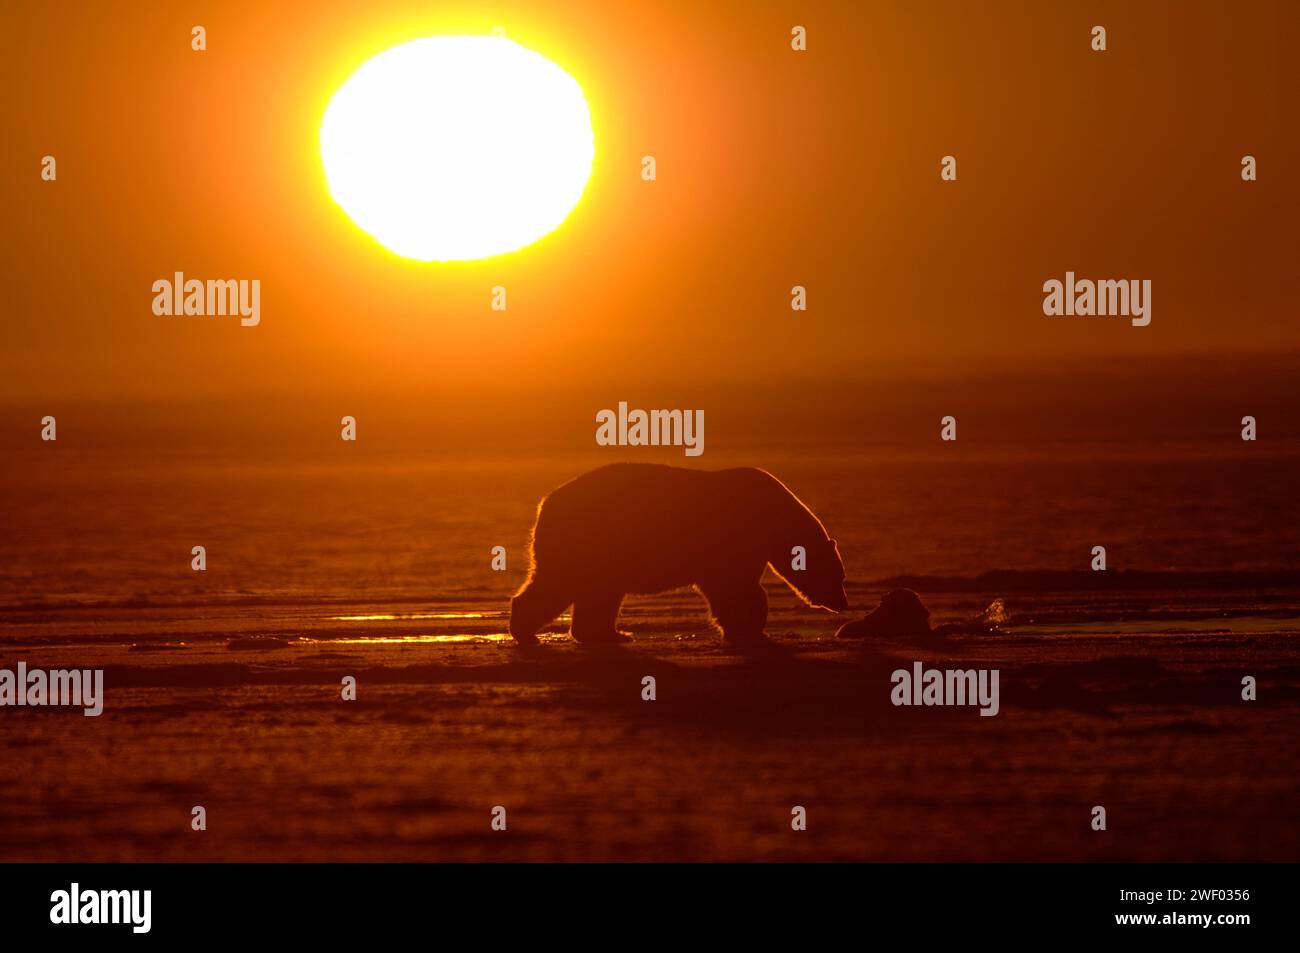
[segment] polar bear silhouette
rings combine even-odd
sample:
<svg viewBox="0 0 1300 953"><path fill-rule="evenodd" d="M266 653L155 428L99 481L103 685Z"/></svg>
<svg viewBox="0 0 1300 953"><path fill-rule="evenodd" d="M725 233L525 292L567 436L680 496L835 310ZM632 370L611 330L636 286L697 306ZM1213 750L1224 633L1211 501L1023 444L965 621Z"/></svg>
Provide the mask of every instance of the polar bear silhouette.
<svg viewBox="0 0 1300 953"><path fill-rule="evenodd" d="M709 471L650 464L614 464L590 471L555 489L540 502L532 535L530 576L511 602L510 634L522 645L537 644L535 633L572 604L571 636L582 643L626 642L615 626L622 599L629 593L654 593L694 585L708 599L713 621L728 641L749 642L763 640L768 601L760 580L768 564L810 605L838 612L848 608L842 562L835 543L816 516L779 479L756 467ZM803 547L804 569L791 569L794 547Z"/></svg>

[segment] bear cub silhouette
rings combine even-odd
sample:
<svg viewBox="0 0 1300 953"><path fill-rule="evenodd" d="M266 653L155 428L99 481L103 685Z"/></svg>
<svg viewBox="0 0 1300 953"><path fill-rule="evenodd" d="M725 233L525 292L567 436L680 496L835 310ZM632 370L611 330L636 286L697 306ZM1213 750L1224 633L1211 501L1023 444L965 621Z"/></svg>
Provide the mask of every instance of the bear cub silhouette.
<svg viewBox="0 0 1300 953"><path fill-rule="evenodd" d="M541 501L532 535L530 576L511 603L510 633L521 645L536 645L536 632L572 605L571 636L583 643L627 642L615 625L624 595L654 593L694 585L708 599L713 621L728 641L749 642L764 640L768 601L760 580L767 564L810 605L838 612L848 608L842 563L835 543L816 516L777 478L755 467L708 471L651 464L614 464L590 471L555 489ZM797 545L806 551L806 569L792 570L792 551Z"/></svg>

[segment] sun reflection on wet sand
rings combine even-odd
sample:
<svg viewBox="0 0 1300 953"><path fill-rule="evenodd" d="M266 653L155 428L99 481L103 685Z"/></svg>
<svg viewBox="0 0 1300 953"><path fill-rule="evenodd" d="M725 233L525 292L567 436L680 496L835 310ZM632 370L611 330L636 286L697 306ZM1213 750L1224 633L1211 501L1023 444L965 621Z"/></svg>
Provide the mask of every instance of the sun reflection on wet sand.
<svg viewBox="0 0 1300 953"><path fill-rule="evenodd" d="M347 644L364 644L368 645L391 644L469 643L480 642L489 643L514 642L508 632L495 633L392 636L380 636L320 639L303 639L311 643L336 645ZM569 639L566 633L543 633L538 636L543 641L561 641Z"/></svg>
<svg viewBox="0 0 1300 953"><path fill-rule="evenodd" d="M384 614L349 615L329 617L333 621L380 621L413 620L460 619L473 619L484 618L486 614L475 612L447 612L441 613Z"/></svg>

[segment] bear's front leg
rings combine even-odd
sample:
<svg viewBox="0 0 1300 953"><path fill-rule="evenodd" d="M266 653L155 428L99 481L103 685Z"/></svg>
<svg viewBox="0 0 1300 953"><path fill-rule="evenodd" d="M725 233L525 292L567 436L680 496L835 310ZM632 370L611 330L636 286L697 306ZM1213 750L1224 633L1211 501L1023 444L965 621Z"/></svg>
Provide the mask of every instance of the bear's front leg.
<svg viewBox="0 0 1300 953"><path fill-rule="evenodd" d="M721 629L724 639L737 643L762 641L766 639L765 630L768 607L766 592L759 581L730 581L726 582L713 582L699 586L709 603L715 625Z"/></svg>
<svg viewBox="0 0 1300 953"><path fill-rule="evenodd" d="M574 639L585 644L605 644L629 642L631 638L616 629L616 622L623 594L606 592L590 592L581 594L575 598L571 634Z"/></svg>
<svg viewBox="0 0 1300 953"><path fill-rule="evenodd" d="M534 575L512 600L509 633L522 646L534 646L539 643L535 633L565 610L573 599L561 590L542 584Z"/></svg>

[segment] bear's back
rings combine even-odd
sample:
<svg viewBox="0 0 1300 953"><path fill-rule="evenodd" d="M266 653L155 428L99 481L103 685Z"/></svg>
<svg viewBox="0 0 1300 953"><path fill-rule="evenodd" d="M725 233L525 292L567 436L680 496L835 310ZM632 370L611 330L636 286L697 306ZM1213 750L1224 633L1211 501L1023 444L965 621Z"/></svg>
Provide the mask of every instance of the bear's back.
<svg viewBox="0 0 1300 953"><path fill-rule="evenodd" d="M774 499L773 486L781 485L763 471L745 467L711 472L657 464L619 463L594 469L557 488L541 502L534 538L534 554L583 559L595 550L614 554L632 549L642 554L676 553L676 558L689 560L693 551L723 547L752 548L770 523Z"/></svg>
<svg viewBox="0 0 1300 953"><path fill-rule="evenodd" d="M700 511L735 510L762 511L774 503L774 488L785 489L769 474L755 468L736 468L714 471L698 470L661 464L617 463L591 470L562 485L544 499L542 510L580 508L588 513L608 516L651 509L664 516L693 515Z"/></svg>

